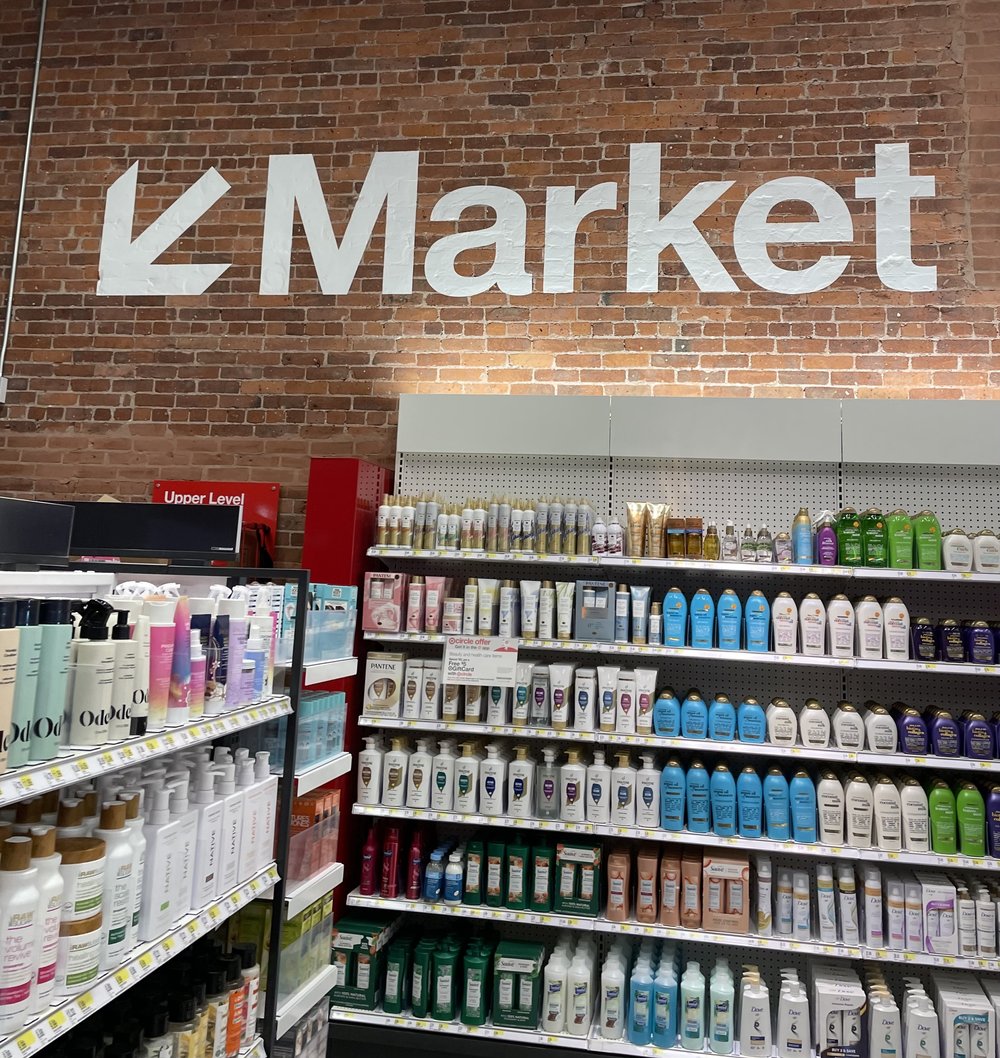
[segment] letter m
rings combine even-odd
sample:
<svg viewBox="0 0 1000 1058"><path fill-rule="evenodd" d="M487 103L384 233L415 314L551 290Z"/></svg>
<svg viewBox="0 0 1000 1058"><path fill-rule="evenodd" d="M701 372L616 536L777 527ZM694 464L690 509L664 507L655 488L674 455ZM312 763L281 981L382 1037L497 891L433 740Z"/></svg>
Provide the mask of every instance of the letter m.
<svg viewBox="0 0 1000 1058"><path fill-rule="evenodd" d="M412 293L418 161L418 152L375 152L340 244L336 239L312 155L273 155L269 160L261 265L260 294L279 295L288 294L294 214L297 207L322 292L331 296L348 293L382 208L386 207L382 292L400 294Z"/></svg>

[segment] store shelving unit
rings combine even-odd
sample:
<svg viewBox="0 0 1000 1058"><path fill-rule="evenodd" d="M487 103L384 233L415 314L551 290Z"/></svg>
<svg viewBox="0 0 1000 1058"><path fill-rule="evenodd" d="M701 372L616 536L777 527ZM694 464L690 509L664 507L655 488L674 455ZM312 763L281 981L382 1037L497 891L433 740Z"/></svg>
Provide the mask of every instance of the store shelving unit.
<svg viewBox="0 0 1000 1058"><path fill-rule="evenodd" d="M716 521L786 529L801 505L815 513L845 506L935 510L944 526L1000 527L1000 459L992 452L990 465L975 464L959 440L971 428L995 433L995 413L983 402L954 402L936 409L932 428L902 402L598 398L408 397L401 399L395 493L438 492L451 502L466 496L586 496L598 512L624 518L626 500L671 501L676 512ZM654 600L676 583L689 595L704 586L716 597L727 587L742 596L759 587L770 600L782 590L793 594L901 596L912 614L1000 619L996 590L1000 574L609 556L570 556L371 547L367 553L391 570L465 578L573 580L584 577L651 585ZM825 704L868 699L993 710L999 665L879 660L521 638L517 644L523 659L656 666L658 684L757 697L817 698ZM351 893L348 905L409 914L422 931L431 920L499 925L519 936L552 939L555 929L596 934L601 952L613 934L680 939L708 959L732 951L731 966L748 961L748 950L769 970L818 958L878 961L894 974L943 967L975 972L1000 972L1000 961L748 934L743 936L498 908L391 899ZM659 738L655 735L429 720L360 718L361 726L374 730L553 743L614 746L793 762L794 767L853 766L987 780L1000 773L1000 761ZM355 805L355 815L437 823L463 838L479 827L579 836L772 853L781 865L804 869L817 859L980 873L1000 871L1000 859L822 845L590 824ZM371 1028L351 1039L390 1040L389 1028L464 1035L473 1040L498 1038L626 1055L691 1055L691 1051L632 1046L626 1041L464 1026L373 1011L333 1010L331 1020ZM444 635L370 632L367 641L420 657L437 657ZM726 429L705 428L717 419Z"/></svg>
<svg viewBox="0 0 1000 1058"><path fill-rule="evenodd" d="M296 771L296 780L295 791L297 795L306 793L328 783L341 776L350 772L352 765L351 753L343 752L327 760L300 771Z"/></svg>
<svg viewBox="0 0 1000 1058"><path fill-rule="evenodd" d="M332 966L325 966L317 975L305 983L290 996L278 1005L275 1017L274 1035L278 1040L315 1006L332 989L336 976L336 969Z"/></svg>

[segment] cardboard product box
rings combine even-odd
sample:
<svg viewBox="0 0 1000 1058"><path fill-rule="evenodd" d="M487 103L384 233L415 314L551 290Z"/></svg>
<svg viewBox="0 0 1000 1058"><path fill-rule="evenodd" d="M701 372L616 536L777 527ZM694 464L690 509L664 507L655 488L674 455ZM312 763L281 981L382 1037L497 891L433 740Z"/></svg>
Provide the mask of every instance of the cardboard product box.
<svg viewBox="0 0 1000 1058"><path fill-rule="evenodd" d="M544 944L504 940L499 943L494 954L493 973L493 1000L492 1007L493 1025L500 1027L525 1028L536 1029L540 1018L542 969L546 951Z"/></svg>
<svg viewBox="0 0 1000 1058"><path fill-rule="evenodd" d="M339 611L347 611L356 609L358 602L358 587L354 585L345 586L341 585L320 584L314 586L319 609Z"/></svg>
<svg viewBox="0 0 1000 1058"><path fill-rule="evenodd" d="M398 718L400 714L402 689L407 657L404 653L382 652L374 652L367 655L362 711L363 715L381 718Z"/></svg>
<svg viewBox="0 0 1000 1058"><path fill-rule="evenodd" d="M280 628L279 635L281 639L290 638L294 635L298 593L298 584L289 582L284 585L283 597L281 609Z"/></svg>
<svg viewBox="0 0 1000 1058"><path fill-rule="evenodd" d="M333 963L338 969L336 980L330 995L333 1004L342 1007L371 1010L381 1003L384 973L385 949L400 928L402 917L381 918L347 915L334 926L332 933L332 951Z"/></svg>
<svg viewBox="0 0 1000 1058"><path fill-rule="evenodd" d="M554 913L593 916L598 916L602 883L602 847L598 845L559 843L556 847L555 860Z"/></svg>
<svg viewBox="0 0 1000 1058"><path fill-rule="evenodd" d="M576 584L575 599L575 639L582 641L605 642L613 642L614 636L616 583L612 581L586 580L578 580Z"/></svg>
<svg viewBox="0 0 1000 1058"><path fill-rule="evenodd" d="M708 931L745 934L749 931L750 875L748 855L714 850L704 854L702 873L702 928Z"/></svg>
<svg viewBox="0 0 1000 1058"><path fill-rule="evenodd" d="M917 871L914 876L921 888L926 953L941 955L958 955L958 925L957 892L954 884L943 874Z"/></svg>
<svg viewBox="0 0 1000 1058"><path fill-rule="evenodd" d="M404 629L408 575L401 573L377 572L367 572L365 576L362 621L363 630L371 632L400 632Z"/></svg>

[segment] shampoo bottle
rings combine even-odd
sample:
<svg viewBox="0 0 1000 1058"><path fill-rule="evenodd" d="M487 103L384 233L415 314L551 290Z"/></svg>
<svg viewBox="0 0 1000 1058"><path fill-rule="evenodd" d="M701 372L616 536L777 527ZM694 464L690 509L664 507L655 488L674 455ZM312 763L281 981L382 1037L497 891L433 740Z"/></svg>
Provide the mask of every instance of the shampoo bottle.
<svg viewBox="0 0 1000 1058"><path fill-rule="evenodd" d="M811 656L819 656L824 654L826 642L827 609L815 593L809 593L799 604L799 638L802 653Z"/></svg>
<svg viewBox="0 0 1000 1058"><path fill-rule="evenodd" d="M881 659L883 655L884 619L882 608L874 596L866 595L855 606L855 647L857 656L864 659L875 660Z"/></svg>
<svg viewBox="0 0 1000 1058"><path fill-rule="evenodd" d="M942 565L942 553L940 525L935 515L930 510L923 510L911 520L914 540L914 549L917 568L921 570L940 570Z"/></svg>
<svg viewBox="0 0 1000 1058"><path fill-rule="evenodd" d="M635 802L636 770L631 764L629 753L621 752L616 755L618 764L611 772L611 798L610 821L612 825L634 827L636 823L636 806Z"/></svg>
<svg viewBox="0 0 1000 1058"><path fill-rule="evenodd" d="M725 959L720 957L711 976L709 991L709 1016L708 1031L709 1047L713 1053L725 1055L731 1054L733 1049L735 994L733 979Z"/></svg>
<svg viewBox="0 0 1000 1058"><path fill-rule="evenodd" d="M786 700L776 697L767 708L768 741L773 745L786 746L795 746L798 726L796 714Z"/></svg>
<svg viewBox="0 0 1000 1058"><path fill-rule="evenodd" d="M656 735L663 738L677 738L681 732L681 705L672 689L664 688L659 694L653 708L653 727Z"/></svg>
<svg viewBox="0 0 1000 1058"><path fill-rule="evenodd" d="M71 647L73 627L69 600L52 599L42 601L40 606L41 650L33 718L31 723L29 757L33 761L45 761L55 756L60 747L62 724L68 696Z"/></svg>
<svg viewBox="0 0 1000 1058"><path fill-rule="evenodd" d="M885 775L879 775L873 791L874 811L874 837L876 847L884 851L898 851L902 849L902 812L899 792L893 780Z"/></svg>
<svg viewBox="0 0 1000 1058"><path fill-rule="evenodd" d="M737 723L736 711L731 701L727 696L718 693L713 700L708 711L708 738L717 741L731 742L735 740Z"/></svg>
<svg viewBox="0 0 1000 1058"><path fill-rule="evenodd" d="M835 657L853 657L855 645L855 610L846 595L838 594L831 599L827 606L827 638L830 654Z"/></svg>
<svg viewBox="0 0 1000 1058"><path fill-rule="evenodd" d="M744 631L745 647L748 651L757 652L768 652L770 642L771 608L766 598L760 590L754 590L748 598L744 611Z"/></svg>
<svg viewBox="0 0 1000 1058"><path fill-rule="evenodd" d="M455 765L455 776L453 809L456 813L473 814L478 812L479 775L480 761L476 753L476 743L466 742L462 744L462 753Z"/></svg>
<svg viewBox="0 0 1000 1058"><path fill-rule="evenodd" d="M42 644L42 628L39 624L40 604L37 599L19 599L16 603L16 618L18 630L17 666L13 690L12 712L7 763L9 768L21 767L28 762L30 755L31 729L34 716L37 693Z"/></svg>
<svg viewBox="0 0 1000 1058"><path fill-rule="evenodd" d="M889 598L883 608L884 644L885 658L892 661L907 661L910 657L910 620L907 608L900 598Z"/></svg>
<svg viewBox="0 0 1000 1058"><path fill-rule="evenodd" d="M816 826L817 806L816 791L812 780L805 771L797 771L789 786L789 793L791 809L792 835L794 841L802 843L814 843L816 839L817 825Z"/></svg>
<svg viewBox="0 0 1000 1058"><path fill-rule="evenodd" d="M867 780L859 773L854 773L848 779L844 788L846 838L847 846L858 848L867 848L871 845L874 811L873 791Z"/></svg>
<svg viewBox="0 0 1000 1058"><path fill-rule="evenodd" d="M737 790L736 783L728 767L720 763L715 768L710 779L710 792L712 831L719 836L734 836L737 831Z"/></svg>
<svg viewBox="0 0 1000 1058"><path fill-rule="evenodd" d="M877 508L870 508L861 515L863 565L870 568L885 568L888 564L888 544L886 523L881 511Z"/></svg>
<svg viewBox="0 0 1000 1058"><path fill-rule="evenodd" d="M177 862L180 823L170 817L170 790L161 786L153 795L149 820L143 829L146 845L146 857L143 875L143 891L139 927L139 939L144 942L153 940L168 930L174 921L174 896L179 879L179 866Z"/></svg>
<svg viewBox="0 0 1000 1058"><path fill-rule="evenodd" d="M34 827L31 836L31 864L37 871L37 885L40 897L35 920L38 943L34 986L30 1007L32 1013L39 1013L50 1004L53 991L59 950L61 913L64 890L64 882L60 871L61 857L55 850L56 833L52 827Z"/></svg>
<svg viewBox="0 0 1000 1058"><path fill-rule="evenodd" d="M584 822L586 818L586 801L585 797L586 769L580 761L580 751L573 748L566 750L566 762L560 769L561 804L559 817L565 822Z"/></svg>
<svg viewBox="0 0 1000 1058"><path fill-rule="evenodd" d="M502 745L497 743L491 743L486 746L487 755L486 760L482 762L480 769L479 810L485 816L496 817L504 815L507 765L505 758L501 755Z"/></svg>
<svg viewBox="0 0 1000 1058"><path fill-rule="evenodd" d="M674 587L669 590L663 599L663 642L666 647L683 647L686 643L688 608L686 597L679 588Z"/></svg>
<svg viewBox="0 0 1000 1058"><path fill-rule="evenodd" d="M818 825L818 836L821 843L838 846L844 844L845 824L845 794L842 784L833 772L827 771L822 773L816 788Z"/></svg>
<svg viewBox="0 0 1000 1058"><path fill-rule="evenodd" d="M761 780L753 767L747 766L741 771L737 784L738 829L740 836L751 838L760 838L762 834L763 808L763 793Z"/></svg>
<svg viewBox="0 0 1000 1058"><path fill-rule="evenodd" d="M719 649L728 650L739 650L741 645L742 621L742 605L738 595L731 589L726 589L719 598L716 615L717 619L717 639Z"/></svg>
<svg viewBox="0 0 1000 1058"><path fill-rule="evenodd" d="M699 1051L704 1050L705 1034L705 980L698 963L690 961L680 983L680 1004L681 1044L685 1049Z"/></svg>
<svg viewBox="0 0 1000 1058"><path fill-rule="evenodd" d="M690 647L698 649L711 649L714 644L715 604L710 593L705 589L699 589L692 598L690 609Z"/></svg>
<svg viewBox="0 0 1000 1058"><path fill-rule="evenodd" d="M382 789L382 769L384 754L380 737L374 735L364 738L366 748L359 753L358 762L358 780L357 803L364 805L379 805Z"/></svg>
<svg viewBox="0 0 1000 1058"><path fill-rule="evenodd" d="M820 516L816 524L815 547L815 561L819 564L825 566L837 565L839 553L835 519L831 512L825 510Z"/></svg>
<svg viewBox="0 0 1000 1058"><path fill-rule="evenodd" d="M405 803L409 759L410 755L406 740L402 738L392 738L389 751L385 754L382 764L383 779L382 783L381 804L388 807L403 807Z"/></svg>
<svg viewBox="0 0 1000 1058"><path fill-rule="evenodd" d="M16 836L5 839L0 852L0 962L3 968L4 987L0 995L0 1032L8 1034L22 1027L30 1014L36 970L38 913L41 896L37 884L38 871L31 863L32 843L30 836Z"/></svg>
<svg viewBox="0 0 1000 1058"><path fill-rule="evenodd" d="M789 801L789 789L787 781L778 768L770 768L763 783L763 796L766 836L772 840L789 840L790 832Z"/></svg>
<svg viewBox="0 0 1000 1058"><path fill-rule="evenodd" d="M410 758L406 789L406 804L407 808L425 809L430 806L432 766L433 758L430 751L430 739L422 738L417 740L415 749Z"/></svg>
<svg viewBox="0 0 1000 1058"><path fill-rule="evenodd" d="M636 774L636 825L643 829L655 829L659 826L660 816L660 794L661 772L655 768L652 754L640 754L641 767Z"/></svg>
<svg viewBox="0 0 1000 1058"><path fill-rule="evenodd" d="M818 700L814 699L808 699L798 717L799 736L802 745L812 749L824 749L829 746L831 727L829 716Z"/></svg>
<svg viewBox="0 0 1000 1058"><path fill-rule="evenodd" d="M687 695L681 707L681 736L686 739L706 739L708 730L708 711L704 701L698 692L691 690Z"/></svg>
<svg viewBox="0 0 1000 1058"><path fill-rule="evenodd" d="M554 762L556 753L555 749L551 747L545 747L542 752L543 762L537 769L535 778L536 796L536 817L540 819L558 819L560 812L560 803L559 774Z"/></svg>
<svg viewBox="0 0 1000 1058"><path fill-rule="evenodd" d="M455 772L456 762L453 740L446 739L438 742L439 751L432 760L431 791L430 803L433 810L441 812L452 812L454 807L455 787ZM359 771L364 768L359 759Z"/></svg>
<svg viewBox="0 0 1000 1058"><path fill-rule="evenodd" d="M676 758L670 758L662 770L660 792L660 826L667 831L678 832L684 830L686 793L686 778L684 770Z"/></svg>
<svg viewBox="0 0 1000 1058"><path fill-rule="evenodd" d="M693 760L689 767L686 778L686 794L687 830L692 833L708 834L710 830L710 780L704 764L698 760Z"/></svg>
<svg viewBox="0 0 1000 1058"><path fill-rule="evenodd" d="M771 606L771 620L772 624L773 648L775 652L785 654L795 654L797 645L798 610L790 594L782 591L775 599Z"/></svg>
<svg viewBox="0 0 1000 1058"><path fill-rule="evenodd" d="M752 744L761 744L766 741L767 731L767 721L765 712L756 699L751 697L741 701L737 716L737 727L739 741Z"/></svg>
<svg viewBox="0 0 1000 1058"><path fill-rule="evenodd" d="M912 569L914 560L914 532L910 518L904 510L898 509L890 513L885 519L888 539L888 566L897 569Z"/></svg>
<svg viewBox="0 0 1000 1058"><path fill-rule="evenodd" d="M772 1024L768 990L755 967L748 967L743 977L741 994L739 1044L740 1054L746 1058L772 1058Z"/></svg>
<svg viewBox="0 0 1000 1058"><path fill-rule="evenodd" d="M586 790L586 817L589 822L607 824L610 820L611 796L611 770L605 762L605 753L603 749L594 749L593 762L587 767Z"/></svg>
<svg viewBox="0 0 1000 1058"><path fill-rule="evenodd" d="M131 947L132 921L135 896L134 853L126 821L126 806L122 801L105 802L102 808L99 827L95 828L93 836L105 842L105 864L102 903L102 924L101 969L106 971L116 967Z"/></svg>
<svg viewBox="0 0 1000 1058"><path fill-rule="evenodd" d="M510 764L507 771L508 788L507 792L508 814L514 818L531 818L534 810L534 780L535 766L529 755L528 745L519 744L514 747L515 758Z"/></svg>

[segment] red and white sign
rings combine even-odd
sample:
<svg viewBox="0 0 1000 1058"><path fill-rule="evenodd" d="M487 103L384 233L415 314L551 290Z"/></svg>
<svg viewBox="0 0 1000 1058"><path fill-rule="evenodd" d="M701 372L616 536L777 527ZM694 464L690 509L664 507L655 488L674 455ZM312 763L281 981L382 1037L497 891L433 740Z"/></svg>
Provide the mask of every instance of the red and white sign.
<svg viewBox="0 0 1000 1058"><path fill-rule="evenodd" d="M465 685L515 687L516 673L518 654L518 640L509 637L467 636L449 636L446 640L443 660L442 685Z"/></svg>
<svg viewBox="0 0 1000 1058"><path fill-rule="evenodd" d="M246 482L167 480L153 481L152 502L169 504L239 506L243 508L243 535L240 561L242 565L256 567L270 567L274 565L280 485L274 482Z"/></svg>

